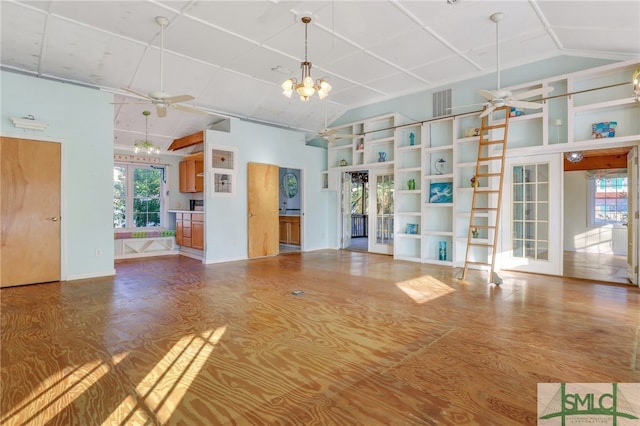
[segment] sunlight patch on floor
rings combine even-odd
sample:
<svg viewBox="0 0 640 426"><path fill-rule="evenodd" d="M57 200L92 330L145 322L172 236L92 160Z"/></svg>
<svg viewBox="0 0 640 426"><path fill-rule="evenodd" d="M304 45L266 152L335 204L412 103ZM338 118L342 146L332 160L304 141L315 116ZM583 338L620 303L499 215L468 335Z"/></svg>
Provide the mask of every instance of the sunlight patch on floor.
<svg viewBox="0 0 640 426"><path fill-rule="evenodd" d="M110 363L102 360L94 360L75 368L71 371L60 371L45 380L23 401L13 410L3 415L0 419L0 424L11 424L15 416L22 420L21 424L30 425L36 425L45 424L60 413L76 399L120 362L128 354L124 353L113 356Z"/></svg>
<svg viewBox="0 0 640 426"><path fill-rule="evenodd" d="M168 421L213 350L215 345L226 331L226 325L215 330L206 331L199 336L186 336L180 339L136 387L136 393L144 402L149 409L157 414L157 420L163 424Z"/></svg>
<svg viewBox="0 0 640 426"><path fill-rule="evenodd" d="M419 304L425 303L455 291L455 290L441 281L429 275L401 282L396 284L397 287Z"/></svg>

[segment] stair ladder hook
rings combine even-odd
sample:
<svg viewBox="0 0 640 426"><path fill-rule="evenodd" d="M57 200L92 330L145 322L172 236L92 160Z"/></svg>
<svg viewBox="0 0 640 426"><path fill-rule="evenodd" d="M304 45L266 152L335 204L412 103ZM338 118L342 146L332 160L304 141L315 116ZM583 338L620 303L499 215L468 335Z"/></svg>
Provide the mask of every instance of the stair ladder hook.
<svg viewBox="0 0 640 426"><path fill-rule="evenodd" d="M510 106L501 106L482 118L478 146L478 151L474 176L471 181L473 189L464 266L461 272L457 274L457 278L464 279L470 266L489 267L489 283L500 285L502 280L495 271L496 250L497 246L504 175L504 167L507 144ZM499 112L499 118L492 117Z"/></svg>

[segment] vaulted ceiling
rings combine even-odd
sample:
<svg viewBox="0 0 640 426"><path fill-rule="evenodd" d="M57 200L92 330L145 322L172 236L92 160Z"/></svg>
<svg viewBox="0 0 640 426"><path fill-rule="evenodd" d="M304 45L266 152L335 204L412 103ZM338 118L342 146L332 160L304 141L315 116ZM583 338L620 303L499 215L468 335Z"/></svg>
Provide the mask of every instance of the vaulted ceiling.
<svg viewBox="0 0 640 426"><path fill-rule="evenodd" d="M164 34L163 90L173 95L190 94L196 98L187 104L210 112L203 115L170 109L166 118L158 118L154 112L149 119L149 137L166 149L172 139L198 131L226 115L304 130L310 135L325 125L325 107L330 121L349 109L491 73L496 73L495 25L488 17L495 12L505 12L500 25L500 54L503 69L561 55L593 57L617 61L640 57L640 1L481 0L377 1L289 1L267 0L243 1L4 1L0 2L1 45L0 64L3 69L82 84L115 93L114 116L115 145L130 146L145 133L144 110L153 110L152 105L125 94L123 87L146 93L161 89L160 57L161 30L155 19L158 15L169 19ZM312 77L328 79L334 88L325 102L314 98L305 103L282 96L280 84L289 77L300 79L300 62L304 60L304 25L300 20L303 15L313 18L308 27L308 59L313 64Z"/></svg>

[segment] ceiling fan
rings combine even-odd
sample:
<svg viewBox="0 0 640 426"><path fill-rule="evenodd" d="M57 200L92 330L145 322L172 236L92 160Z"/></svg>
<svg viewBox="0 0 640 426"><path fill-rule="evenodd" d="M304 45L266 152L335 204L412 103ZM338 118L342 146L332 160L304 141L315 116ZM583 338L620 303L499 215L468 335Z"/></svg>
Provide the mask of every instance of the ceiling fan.
<svg viewBox="0 0 640 426"><path fill-rule="evenodd" d="M173 108L187 112L203 114L209 114L206 111L186 105L182 105L181 102L186 102L196 99L192 96L187 94L173 96L163 91L163 68L164 46L164 28L168 25L169 21L166 17L159 16L155 18L156 23L161 26L160 72L160 90L150 92L148 95L129 88L121 88L125 91L133 95L137 98L146 100L156 106L157 113L158 117L166 117L168 108Z"/></svg>
<svg viewBox="0 0 640 426"><path fill-rule="evenodd" d="M542 104L538 102L526 101L524 100L536 96L545 95L554 89L551 87L543 87L515 94L508 90L500 88L500 62L499 39L499 23L505 15L501 12L496 12L489 17L496 25L496 47L497 69L497 90L486 90L482 89L477 92L489 101L483 104L486 107L479 117L484 117L491 113L495 109L504 106L508 106L516 108L529 109L537 109L542 108Z"/></svg>
<svg viewBox="0 0 640 426"><path fill-rule="evenodd" d="M338 129L331 129L327 127L327 104L325 99L324 124L324 128L319 130L316 135L309 139L321 138L325 140L331 144L335 143L337 139L346 139L351 138L351 139L360 137L363 135L353 134L342 134L338 133Z"/></svg>

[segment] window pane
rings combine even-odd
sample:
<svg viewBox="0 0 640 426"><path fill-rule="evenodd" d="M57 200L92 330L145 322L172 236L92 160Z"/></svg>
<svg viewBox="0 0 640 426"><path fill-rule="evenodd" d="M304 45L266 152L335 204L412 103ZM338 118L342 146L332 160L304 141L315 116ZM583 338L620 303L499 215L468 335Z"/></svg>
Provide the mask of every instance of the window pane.
<svg viewBox="0 0 640 426"><path fill-rule="evenodd" d="M114 177L114 207L113 224L114 228L122 228L126 227L126 167L122 166L115 166L113 175Z"/></svg>
<svg viewBox="0 0 640 426"><path fill-rule="evenodd" d="M140 166L119 164L114 167L114 228L156 227L162 226L161 221L163 184L162 179L162 169Z"/></svg>

